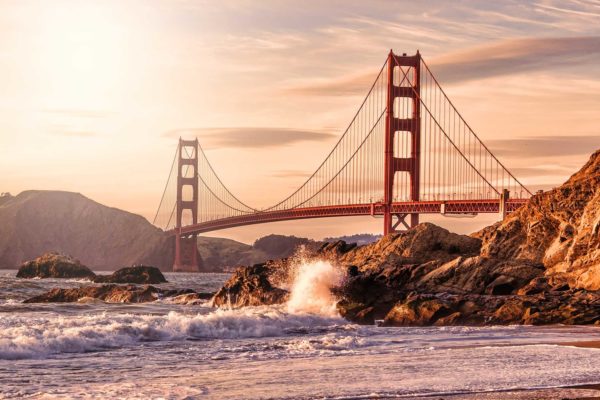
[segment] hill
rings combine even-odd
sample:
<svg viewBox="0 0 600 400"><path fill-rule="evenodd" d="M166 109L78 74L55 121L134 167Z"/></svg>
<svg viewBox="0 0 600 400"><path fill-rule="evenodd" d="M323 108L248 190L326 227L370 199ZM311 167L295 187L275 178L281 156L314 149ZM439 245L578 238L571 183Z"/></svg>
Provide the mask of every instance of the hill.
<svg viewBox="0 0 600 400"><path fill-rule="evenodd" d="M134 264L154 265L165 271L171 271L173 258L173 240L141 216L100 204L78 193L59 191L29 190L14 196L4 193L0 197L0 268L15 268L25 261L31 260L46 252L54 251L70 255L80 260L84 264L96 270L113 270ZM240 265L249 265L291 255L298 245L309 243L310 239L278 235L269 235L250 245L223 238L198 237L198 248L201 259L200 271L224 271Z"/></svg>
<svg viewBox="0 0 600 400"><path fill-rule="evenodd" d="M92 268L111 270L137 263L157 266L167 271L172 263L173 251L170 239L141 216L100 204L78 193L59 191L50 191L28 190L15 196L5 195L0 203L0 268L13 268L46 252L55 251L71 255Z"/></svg>

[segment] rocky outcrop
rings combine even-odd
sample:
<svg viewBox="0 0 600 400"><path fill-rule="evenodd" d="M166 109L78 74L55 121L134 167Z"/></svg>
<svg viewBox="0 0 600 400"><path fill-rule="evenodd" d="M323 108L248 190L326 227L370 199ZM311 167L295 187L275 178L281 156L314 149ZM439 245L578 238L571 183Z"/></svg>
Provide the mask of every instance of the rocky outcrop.
<svg viewBox="0 0 600 400"><path fill-rule="evenodd" d="M54 252L50 252L25 263L21 265L17 273L17 278L63 278L86 279L92 279L96 276L92 271L78 260L66 255L61 254Z"/></svg>
<svg viewBox="0 0 600 400"><path fill-rule="evenodd" d="M600 151L596 151L583 168L557 189L534 195L528 203L502 221L484 229L474 235L482 239L482 256L504 259L522 259L544 264L547 269L547 273L556 279L561 278L572 287L593 290L600 289Z"/></svg>
<svg viewBox="0 0 600 400"><path fill-rule="evenodd" d="M383 324L395 326L459 325L520 324L534 325L553 324L600 324L600 293L583 291L558 292L542 293L536 295L506 296L475 295L427 294L418 294L414 293L397 302L384 317Z"/></svg>
<svg viewBox="0 0 600 400"><path fill-rule="evenodd" d="M92 280L97 283L123 283L146 284L155 284L166 283L167 281L164 276L158 268L150 266L143 266L138 266L126 267L116 271L110 275L99 275Z"/></svg>
<svg viewBox="0 0 600 400"><path fill-rule="evenodd" d="M265 264L257 264L250 267L239 267L224 285L215 295L212 300L212 304L217 307L237 307L267 305L284 303L289 298L289 292L283 289L274 286L269 279L271 276L276 274L276 267Z"/></svg>
<svg viewBox="0 0 600 400"><path fill-rule="evenodd" d="M155 267L142 265L122 268L109 275L97 275L78 260L71 257L54 252L49 252L31 261L25 263L18 269L17 278L53 278L88 279L96 283L122 283L145 284L155 284L166 283L167 281L159 269Z"/></svg>
<svg viewBox="0 0 600 400"><path fill-rule="evenodd" d="M359 266L360 270L377 269L381 267L414 264L422 264L433 261L440 263L448 262L460 256L474 256L479 254L481 243L479 239L463 235L452 233L445 229L430 223L423 223L407 231L388 235L376 242L366 246L347 248L337 245L340 263Z"/></svg>
<svg viewBox="0 0 600 400"><path fill-rule="evenodd" d="M182 290L168 290L162 289L149 285L142 286L130 285L121 285L109 284L100 286L87 286L76 288L56 288L45 293L31 298L24 301L24 303L59 303L83 301L87 299L96 299L111 303L139 303L150 302L162 299L171 299L177 303L188 304L193 303L199 300L206 300L212 297L212 294L198 293L188 289Z"/></svg>

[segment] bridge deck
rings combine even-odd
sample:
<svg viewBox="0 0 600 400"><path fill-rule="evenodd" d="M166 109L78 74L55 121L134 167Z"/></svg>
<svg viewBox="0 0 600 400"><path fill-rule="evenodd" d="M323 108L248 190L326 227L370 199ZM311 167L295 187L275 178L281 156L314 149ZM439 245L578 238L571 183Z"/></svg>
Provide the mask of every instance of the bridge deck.
<svg viewBox="0 0 600 400"><path fill-rule="evenodd" d="M328 206L301 208L279 211L268 211L214 220L172 229L166 232L172 234L189 235L249 225L299 219L370 215L375 216L381 216L385 213L383 205L378 203ZM458 215L463 214L500 213L500 199L487 199L485 200L461 200L406 202L396 202L392 204L392 213L398 214L409 213ZM511 213L525 203L527 199L510 199L507 203L507 213Z"/></svg>

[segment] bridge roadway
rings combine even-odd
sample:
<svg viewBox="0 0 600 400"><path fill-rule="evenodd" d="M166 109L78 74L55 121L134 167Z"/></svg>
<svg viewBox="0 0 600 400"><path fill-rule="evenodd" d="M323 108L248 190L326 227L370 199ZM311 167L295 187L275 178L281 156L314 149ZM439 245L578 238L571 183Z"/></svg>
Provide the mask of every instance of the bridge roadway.
<svg viewBox="0 0 600 400"><path fill-rule="evenodd" d="M272 211L266 211L219 219L185 226L167 231L168 233L183 236L208 232L248 225L300 219L353 216L384 216L384 204L376 203L362 204L311 207ZM462 214L497 213L501 211L501 199L487 199L485 200L457 200L435 201L403 202L393 202L391 210L393 214L408 214L412 213L427 214L458 215ZM525 203L528 199L507 199L505 214L509 214Z"/></svg>

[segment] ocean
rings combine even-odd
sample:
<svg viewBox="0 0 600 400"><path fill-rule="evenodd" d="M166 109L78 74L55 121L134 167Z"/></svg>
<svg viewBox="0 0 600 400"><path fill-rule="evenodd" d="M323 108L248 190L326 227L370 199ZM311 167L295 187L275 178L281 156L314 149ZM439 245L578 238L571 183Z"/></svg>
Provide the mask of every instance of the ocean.
<svg viewBox="0 0 600 400"><path fill-rule="evenodd" d="M398 328L354 325L337 316L329 295L318 289L327 284L313 275L299 277L289 304L239 309L214 309L207 304L181 305L164 300L143 304L108 304L94 300L68 304L23 304L22 300L55 287L75 287L91 283L77 280L16 280L14 270L0 270L0 398L59 399L315 399L400 398L418 396L444 396L460 393L500 393L507 390L573 386L600 382L600 349L561 345L557 343L600 340L600 327L549 326L545 327L517 326ZM175 288L189 288L204 292L217 290L227 278L228 274L204 274L166 273L168 283L159 286Z"/></svg>

